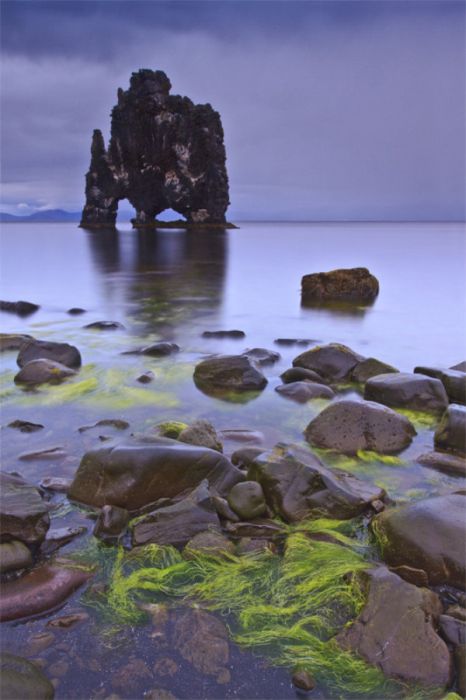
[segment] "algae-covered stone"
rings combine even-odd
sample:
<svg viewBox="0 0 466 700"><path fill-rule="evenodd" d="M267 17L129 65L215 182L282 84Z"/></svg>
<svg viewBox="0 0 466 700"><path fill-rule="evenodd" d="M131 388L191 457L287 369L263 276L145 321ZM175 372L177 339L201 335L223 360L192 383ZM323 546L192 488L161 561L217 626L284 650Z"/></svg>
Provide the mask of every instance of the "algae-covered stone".
<svg viewBox="0 0 466 700"><path fill-rule="evenodd" d="M195 421L180 432L178 436L178 441L194 445L202 446L221 452L223 451L223 446L213 425L208 420L200 419Z"/></svg>
<svg viewBox="0 0 466 700"><path fill-rule="evenodd" d="M335 394L331 388L322 384L309 381L297 381L279 385L275 390L276 392L285 397L298 403L305 403L310 400L318 398L330 399L334 398Z"/></svg>
<svg viewBox="0 0 466 700"><path fill-rule="evenodd" d="M357 364L353 369L351 377L352 381L360 383L364 383L373 376L390 373L396 373L400 371L392 366L374 358L366 358Z"/></svg>
<svg viewBox="0 0 466 700"><path fill-rule="evenodd" d="M235 550L235 545L219 531L211 529L198 533L188 541L183 551L183 555L185 559L191 559L200 553L206 554L218 557L227 554L234 554Z"/></svg>
<svg viewBox="0 0 466 700"><path fill-rule="evenodd" d="M155 442L148 444L130 443L96 449L85 454L72 482L68 495L73 500L100 507L106 504L119 506L134 511L161 498L171 498L196 487L205 477L220 495L227 493L234 484L243 479L243 475L227 458L215 451L202 447L184 444L172 440L160 438Z"/></svg>
<svg viewBox="0 0 466 700"><path fill-rule="evenodd" d="M22 367L27 363L33 360L42 359L46 359L54 361L73 369L77 368L81 366L81 356L78 349L74 346L65 343L61 343L32 339L21 346L17 359L18 366Z"/></svg>
<svg viewBox="0 0 466 700"><path fill-rule="evenodd" d="M44 674L33 664L24 658L7 653L0 654L0 686L2 697L6 700L53 700L54 696L54 687Z"/></svg>
<svg viewBox="0 0 466 700"><path fill-rule="evenodd" d="M12 540L12 541L0 543L0 573L5 573L11 571L27 568L33 564L31 552L25 544L17 540Z"/></svg>
<svg viewBox="0 0 466 700"><path fill-rule="evenodd" d="M462 492L422 500L408 505L386 510L375 518L372 525L378 541L384 561L393 566L408 565L426 571L430 585L450 584L464 590L466 586L466 550L464 545L465 527L466 497Z"/></svg>
<svg viewBox="0 0 466 700"><path fill-rule="evenodd" d="M407 583L383 566L367 573L369 591L366 605L355 622L337 635L336 640L344 649L348 649L362 656L367 662L376 666L387 676L403 682L415 683L425 686L436 686L445 688L451 680L452 668L450 653L445 643L436 632L435 625L443 609L439 597L432 591Z"/></svg>
<svg viewBox="0 0 466 700"><path fill-rule="evenodd" d="M409 420L387 407L374 402L364 401L343 400L334 403L327 407L314 419L310 422L304 432L306 439L311 445L322 448L332 449L345 453L355 453L359 450L367 450L383 453L391 453L400 451L408 446L416 432Z"/></svg>
<svg viewBox="0 0 466 700"><path fill-rule="evenodd" d="M68 378L75 376L76 372L65 365L48 359L37 359L26 363L15 376L14 380L16 384L38 385L45 383L59 383Z"/></svg>
<svg viewBox="0 0 466 700"><path fill-rule="evenodd" d="M335 343L331 343L327 345L317 346L297 356L293 361L293 367L300 367L314 371L329 381L340 381L348 378L356 365L365 358L344 345Z"/></svg>
<svg viewBox="0 0 466 700"><path fill-rule="evenodd" d="M38 544L43 541L50 524L47 506L36 488L24 482L21 478L8 474L0 473L0 536L2 540L17 540L30 545Z"/></svg>
<svg viewBox="0 0 466 700"><path fill-rule="evenodd" d="M202 389L226 389L237 391L258 391L263 389L267 385L267 380L263 374L247 356L243 355L232 355L209 358L199 363L196 367L194 373L194 381L197 386Z"/></svg>
<svg viewBox="0 0 466 700"><path fill-rule="evenodd" d="M329 469L310 451L303 448L279 444L271 451L262 454L255 459L248 472L248 478L261 483L267 503L272 510L288 522L295 522L307 517L319 516L343 519L355 517L361 513L375 500L383 500L385 496L383 489L363 481L351 474L337 469Z"/></svg>
<svg viewBox="0 0 466 700"><path fill-rule="evenodd" d="M369 303L375 299L379 291L379 284L377 278L369 272L368 268L360 268L338 269L327 272L314 273L303 276L302 281L302 303L309 303L323 301L347 301L359 303Z"/></svg>
<svg viewBox="0 0 466 700"><path fill-rule="evenodd" d="M424 412L441 413L448 407L448 398L442 382L438 379L419 374L401 373L390 373L376 376L369 379L365 385L364 398L368 400L375 401L388 406Z"/></svg>
<svg viewBox="0 0 466 700"><path fill-rule="evenodd" d="M265 513L267 508L262 488L260 484L255 481L245 481L235 485L228 494L228 504L239 517L245 520L250 520L259 517Z"/></svg>
<svg viewBox="0 0 466 700"><path fill-rule="evenodd" d="M418 373L439 379L443 384L449 399L451 402L464 404L466 403L466 372L452 369L448 369L433 367L418 366L414 369L414 373Z"/></svg>
<svg viewBox="0 0 466 700"><path fill-rule="evenodd" d="M434 437L435 446L441 449L453 450L462 454L466 454L466 407L455 404L451 404L443 415Z"/></svg>
<svg viewBox="0 0 466 700"><path fill-rule="evenodd" d="M173 439L177 439L182 431L189 427L186 423L178 421L166 421L156 425L154 428L154 432L161 437Z"/></svg>

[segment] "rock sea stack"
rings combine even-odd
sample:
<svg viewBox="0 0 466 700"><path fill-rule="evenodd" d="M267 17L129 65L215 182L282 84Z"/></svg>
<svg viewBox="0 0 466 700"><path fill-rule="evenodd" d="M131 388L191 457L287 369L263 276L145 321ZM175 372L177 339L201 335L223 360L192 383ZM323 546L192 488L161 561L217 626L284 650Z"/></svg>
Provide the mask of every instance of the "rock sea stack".
<svg viewBox="0 0 466 700"><path fill-rule="evenodd" d="M82 214L81 227L106 227L115 225L119 200L128 199L137 212L132 222L135 227L157 226L155 219L162 211L172 208L187 220L180 225L193 226L226 225L225 213L229 203L229 194L223 131L220 116L209 104L196 105L189 98L170 94L171 84L165 72L142 69L131 74L129 90L118 89L118 101L111 113L111 136L107 150L101 130L95 130L92 138L90 167L86 177L86 202Z"/></svg>

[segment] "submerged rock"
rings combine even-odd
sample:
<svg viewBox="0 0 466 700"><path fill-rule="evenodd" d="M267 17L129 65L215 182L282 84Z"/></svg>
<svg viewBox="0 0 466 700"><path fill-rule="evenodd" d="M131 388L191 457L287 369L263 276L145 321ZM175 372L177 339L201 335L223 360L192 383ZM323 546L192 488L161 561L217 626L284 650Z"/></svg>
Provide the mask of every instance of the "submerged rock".
<svg viewBox="0 0 466 700"><path fill-rule="evenodd" d="M32 339L21 346L17 359L17 365L21 368L30 361L41 359L45 359L54 361L73 369L81 367L81 356L77 348L66 343L61 343Z"/></svg>
<svg viewBox="0 0 466 700"><path fill-rule="evenodd" d="M70 315L80 315L87 312L86 311L86 310L80 307L73 307L69 309L68 308L67 313Z"/></svg>
<svg viewBox="0 0 466 700"><path fill-rule="evenodd" d="M69 596L89 579L91 573L75 568L70 568L48 565L44 565L26 574L22 578L2 584L2 596L0 600L0 621L14 620L39 614L55 608L66 600Z"/></svg>
<svg viewBox="0 0 466 700"><path fill-rule="evenodd" d="M25 544L17 540L12 540L8 542L0 542L0 573L6 573L11 571L20 570L32 566L33 561L31 552Z"/></svg>
<svg viewBox="0 0 466 700"><path fill-rule="evenodd" d="M220 339L225 338L238 339L242 339L246 337L245 331L237 330L219 330L217 331L205 331L202 333L202 337L207 338L218 338Z"/></svg>
<svg viewBox="0 0 466 700"><path fill-rule="evenodd" d="M307 517L329 517L341 519L351 518L363 513L373 501L384 499L385 493L382 489L361 480L349 473L336 469L329 469L311 452L302 448L278 444L272 451L266 452L256 458L248 470L248 479L254 480L261 484L268 505L278 515L288 522L295 522Z"/></svg>
<svg viewBox="0 0 466 700"><path fill-rule="evenodd" d="M355 453L359 450L368 450L383 453L391 453L400 451L409 445L416 432L409 420L387 407L374 402L362 401L343 400L334 403L327 407L315 418L310 422L304 432L306 439L311 445L322 448L332 449L349 454Z"/></svg>
<svg viewBox="0 0 466 700"><path fill-rule="evenodd" d="M366 268L352 268L350 269L338 269L324 273L317 273L305 275L302 279L302 289L301 294L303 303L307 303L327 301L347 301L359 303L371 303L379 293L379 282Z"/></svg>
<svg viewBox="0 0 466 700"><path fill-rule="evenodd" d="M416 461L420 464L454 476L466 476L466 458L456 455L438 451L434 451L418 456Z"/></svg>
<svg viewBox="0 0 466 700"><path fill-rule="evenodd" d="M45 675L31 662L23 658L7 653L0 654L0 687L4 700L53 700L55 691L54 687Z"/></svg>
<svg viewBox="0 0 466 700"><path fill-rule="evenodd" d="M431 367L419 366L414 369L414 373L417 373L436 378L440 380L444 386L449 399L451 402L464 404L466 403L466 372L452 369L447 369Z"/></svg>
<svg viewBox="0 0 466 700"><path fill-rule="evenodd" d="M293 367L302 367L316 372L329 381L340 381L348 379L355 366L365 358L344 345L335 343L330 343L329 345L317 346L307 351L296 357L293 361Z"/></svg>
<svg viewBox="0 0 466 700"><path fill-rule="evenodd" d="M466 406L451 404L443 415L434 435L434 440L435 446L441 449L452 450L466 456Z"/></svg>
<svg viewBox="0 0 466 700"><path fill-rule="evenodd" d="M267 507L261 485L255 481L245 481L237 484L230 490L227 500L229 505L236 514L243 520L252 520L266 513Z"/></svg>
<svg viewBox="0 0 466 700"><path fill-rule="evenodd" d="M242 354L260 365L266 365L273 364L280 360L281 358L280 354L276 352L262 348L251 348L253 349L248 349Z"/></svg>
<svg viewBox="0 0 466 700"><path fill-rule="evenodd" d="M39 305L26 301L19 301L15 302L5 301L0 301L0 310L9 312L17 314L19 316L27 316L37 311L40 307Z"/></svg>
<svg viewBox="0 0 466 700"><path fill-rule="evenodd" d="M34 486L28 484L18 477L0 472L0 537L1 541L10 540L18 540L29 545L35 545L43 541L50 524L47 506Z"/></svg>
<svg viewBox="0 0 466 700"><path fill-rule="evenodd" d="M314 678L305 670L298 670L293 673L291 680L294 686L300 690L305 692L309 692L315 688L316 682Z"/></svg>
<svg viewBox="0 0 466 700"><path fill-rule="evenodd" d="M220 522L213 503L207 480L203 480L189 496L170 506L159 508L141 518L132 528L132 542L133 546L143 545L151 542L163 545L170 545L182 548L195 535L212 527L220 530Z"/></svg>
<svg viewBox="0 0 466 700"><path fill-rule="evenodd" d="M274 340L276 344L287 347L295 345L301 346L305 346L310 344L315 341L308 339L283 338L282 338L278 338Z"/></svg>
<svg viewBox="0 0 466 700"><path fill-rule="evenodd" d="M143 373L136 378L136 381L143 384L147 384L152 382L155 378L155 374L151 371L150 370Z"/></svg>
<svg viewBox="0 0 466 700"><path fill-rule="evenodd" d="M102 540L111 542L117 540L125 530L130 518L130 514L126 509L110 505L104 505L101 510L97 519L93 532L94 536Z"/></svg>
<svg viewBox="0 0 466 700"><path fill-rule="evenodd" d="M213 530L207 530L197 534L188 541L183 551L183 555L185 559L194 559L197 553L207 554L213 556L221 556L226 553L230 554L234 554L235 550L235 545L219 531Z"/></svg>
<svg viewBox="0 0 466 700"><path fill-rule="evenodd" d="M442 611L442 606L437 594L427 589L417 587L404 581L383 566L366 573L369 588L367 603L355 622L337 635L336 640L345 649L349 649L363 657L367 662L376 666L387 676L403 682L415 683L425 686L436 686L444 688L450 683L452 672L452 665L449 651L445 643L436 633L435 626Z"/></svg>
<svg viewBox="0 0 466 700"><path fill-rule="evenodd" d="M148 356L153 357L164 357L179 352L180 348L177 344L165 341L161 341L156 343L133 350L126 351L122 354L131 354Z"/></svg>
<svg viewBox="0 0 466 700"><path fill-rule="evenodd" d="M240 391L258 391L263 389L267 385L267 380L262 373L249 358L243 355L232 355L211 358L204 360L197 365L194 371L194 383L201 389L214 389Z"/></svg>
<svg viewBox="0 0 466 700"><path fill-rule="evenodd" d="M100 129L93 132L90 167L86 177L86 202L82 215L81 226L115 225L118 202L127 198L136 210L135 226L151 225L158 214L170 208L186 217L188 224L224 224L228 203L228 181L225 163L226 159L220 115L208 104L195 106L189 98L169 94L171 84L164 72L144 69L131 74L129 90L118 89L118 104L112 109L111 137L107 151Z"/></svg>
<svg viewBox="0 0 466 700"><path fill-rule="evenodd" d="M223 452L223 446L213 425L208 420L200 419L195 421L180 432L178 436L178 440L184 443L206 447L215 450L219 452Z"/></svg>
<svg viewBox="0 0 466 700"><path fill-rule="evenodd" d="M18 419L8 424L8 427L18 430L23 433L31 433L36 432L44 428L44 425L27 421L23 421Z"/></svg>
<svg viewBox="0 0 466 700"><path fill-rule="evenodd" d="M83 327L84 329L99 330L124 330L124 325L119 322L109 321L99 321L93 322L88 324Z"/></svg>
<svg viewBox="0 0 466 700"><path fill-rule="evenodd" d="M213 615L199 608L182 610L177 613L173 631L173 644L184 660L188 662L200 673L216 677L217 683L223 684L230 681L230 673L227 667L229 662L229 637L228 630L223 622Z"/></svg>
<svg viewBox="0 0 466 700"><path fill-rule="evenodd" d="M417 411L437 413L442 413L448 407L448 397L441 381L437 379L418 374L402 373L395 374L383 374L370 378L365 385L364 398L373 401L389 406Z"/></svg>
<svg viewBox="0 0 466 700"><path fill-rule="evenodd" d="M366 358L357 364L354 368L351 375L352 382L364 383L372 377L382 374L395 373L399 372L399 370L390 365L373 358Z"/></svg>
<svg viewBox="0 0 466 700"><path fill-rule="evenodd" d="M46 359L38 359L27 362L15 376L13 381L17 384L38 385L45 383L60 383L66 379L77 375L76 371L58 362Z"/></svg>
<svg viewBox="0 0 466 700"><path fill-rule="evenodd" d="M97 427L112 427L118 430L125 430L130 427L130 423L125 420L121 419L102 419L91 425L84 426L78 427L78 432L82 433Z"/></svg>
<svg viewBox="0 0 466 700"><path fill-rule="evenodd" d="M393 566L408 565L426 571L430 585L450 584L464 590L466 586L466 550L464 545L466 497L462 492L430 498L408 505L386 510L375 518L372 525L377 537L384 561Z"/></svg>
<svg viewBox="0 0 466 700"><path fill-rule="evenodd" d="M301 403L305 403L310 400L318 398L331 399L335 397L335 394L331 388L325 385L308 381L294 381L296 382L287 383L276 387L275 391L281 395L291 400Z"/></svg>
<svg viewBox="0 0 466 700"><path fill-rule="evenodd" d="M21 348L23 344L33 339L32 336L28 335L0 333L0 351L17 350Z"/></svg>
<svg viewBox="0 0 466 700"><path fill-rule="evenodd" d="M160 438L157 442L141 445L136 443L96 449L85 454L72 482L68 495L71 499L95 506L114 505L134 511L161 498L173 498L197 486L203 479L207 479L220 495L227 493L233 485L244 478L242 474L227 458L215 451L206 448L184 444L172 440Z"/></svg>

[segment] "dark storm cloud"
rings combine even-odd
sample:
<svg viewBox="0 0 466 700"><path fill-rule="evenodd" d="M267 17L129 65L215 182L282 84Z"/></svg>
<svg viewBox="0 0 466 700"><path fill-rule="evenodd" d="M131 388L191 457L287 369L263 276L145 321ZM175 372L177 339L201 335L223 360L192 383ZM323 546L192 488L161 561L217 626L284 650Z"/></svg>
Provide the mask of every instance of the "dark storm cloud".
<svg viewBox="0 0 466 700"><path fill-rule="evenodd" d="M130 72L140 67L162 68L170 76L174 91L213 105L221 112L226 133L233 217L270 218L411 218L458 219L464 217L464 47L464 3L455 2L330 2L84 2L21 2L2 2L3 195L8 204L28 203L79 209L82 202L83 174L87 167L91 129L98 126L108 133L109 115L118 86L127 87Z"/></svg>

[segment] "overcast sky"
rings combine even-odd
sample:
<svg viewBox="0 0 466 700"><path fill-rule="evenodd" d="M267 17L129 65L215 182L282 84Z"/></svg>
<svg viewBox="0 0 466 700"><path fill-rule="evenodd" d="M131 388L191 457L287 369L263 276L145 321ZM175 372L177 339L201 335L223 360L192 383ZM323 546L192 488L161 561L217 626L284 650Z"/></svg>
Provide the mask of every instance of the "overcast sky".
<svg viewBox="0 0 466 700"><path fill-rule="evenodd" d="M2 0L1 70L2 144L2 211L26 213L40 207L81 210L92 130L99 127L108 139L110 113L119 86L127 89L130 73L142 67L164 70L171 79L174 93L187 95L196 102L210 102L221 114L225 131L230 183L230 219L371 220L461 220L465 218L465 2L445 0L354 0L292 1L129 1L61 0L57 2Z"/></svg>

